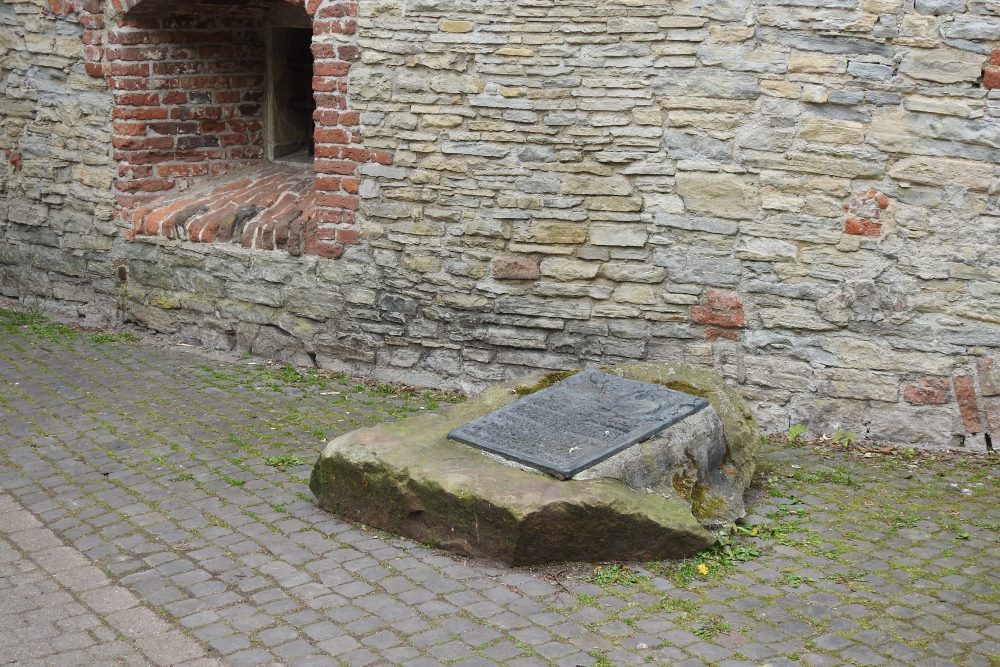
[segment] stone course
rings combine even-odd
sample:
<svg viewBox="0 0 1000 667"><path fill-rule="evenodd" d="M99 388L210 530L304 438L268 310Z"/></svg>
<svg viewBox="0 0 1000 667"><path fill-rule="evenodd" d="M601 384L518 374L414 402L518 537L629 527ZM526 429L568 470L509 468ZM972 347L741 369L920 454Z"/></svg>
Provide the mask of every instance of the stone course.
<svg viewBox="0 0 1000 667"><path fill-rule="evenodd" d="M338 519L316 506L305 479L325 440L359 427L436 407L449 397L417 394L245 360L60 328L36 318L17 320L0 313L0 661L32 665L304 665L502 665L514 667L661 665L742 667L850 664L991 666L1000 654L997 484L1000 471L992 457L888 457L862 449L841 452L828 446L767 444L761 459L765 472L749 505L757 534L732 537L741 559L725 559L723 551L679 563L630 563L631 571L570 565L549 569L515 569L463 558ZM277 455L301 459L278 468L266 461Z"/></svg>
<svg viewBox="0 0 1000 667"><path fill-rule="evenodd" d="M193 110L191 102L144 104L124 84L149 78L128 68L202 62L204 58L143 59L127 36L156 34L127 18L158 0L55 2L12 0L0 7L0 108L5 119L0 138L0 294L85 319L135 322L192 342L419 384L477 389L540 368L557 370L646 359L672 359L715 369L740 389L768 430L803 421L817 433L839 430L922 446L988 449L1000 418L987 367L1000 351L998 264L1000 129L1000 10L992 0L675 0L660 2L477 2L373 0L303 3L313 20L317 102L316 233L303 256L142 236L130 241L129 183L146 183L120 143L162 138L153 123L175 141L217 136L182 119L123 119L125 109ZM176 181L200 182L195 171Z"/></svg>

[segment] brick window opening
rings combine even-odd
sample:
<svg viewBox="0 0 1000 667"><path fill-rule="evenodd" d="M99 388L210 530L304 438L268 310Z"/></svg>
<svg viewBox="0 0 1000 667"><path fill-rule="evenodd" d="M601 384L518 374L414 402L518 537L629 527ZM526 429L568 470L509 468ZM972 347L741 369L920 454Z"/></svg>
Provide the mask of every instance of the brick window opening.
<svg viewBox="0 0 1000 667"><path fill-rule="evenodd" d="M313 163L313 20L301 5L278 0L184 0L145 0L128 12L121 26L109 33L110 84L115 91L115 149L119 164L118 213L131 219L131 234L205 243L224 242L261 250L284 250L295 255L314 252L316 232Z"/></svg>
<svg viewBox="0 0 1000 667"><path fill-rule="evenodd" d="M106 76L114 98L112 139L117 165L115 217L123 224L125 238L152 236L190 242L239 244L248 248L336 258L361 238L355 228L361 163L391 164L391 152L364 148L359 126L360 115L350 109L347 87L349 68L361 55L354 42L357 4L335 0L112 0L121 14L99 40L90 35L88 43L104 43L91 51L88 74Z"/></svg>
<svg viewBox="0 0 1000 667"><path fill-rule="evenodd" d="M267 155L271 162L312 164L314 152L313 138L314 132L313 115L316 107L312 90L313 67L313 56L311 51L312 29L308 27L273 27L267 33L267 97L265 113L267 148Z"/></svg>

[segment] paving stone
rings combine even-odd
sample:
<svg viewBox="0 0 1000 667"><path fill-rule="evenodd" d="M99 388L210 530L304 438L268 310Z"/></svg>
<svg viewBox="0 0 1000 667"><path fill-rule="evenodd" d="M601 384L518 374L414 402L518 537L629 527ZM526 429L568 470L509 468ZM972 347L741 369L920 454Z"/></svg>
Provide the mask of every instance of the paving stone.
<svg viewBox="0 0 1000 667"><path fill-rule="evenodd" d="M402 539L386 539L317 510L306 493L304 466L280 471L247 454L245 446L314 458L319 444L310 431L321 427L329 438L349 428L391 418L391 399L348 390L338 402L307 387L259 382L262 369L147 345L100 346L85 339L52 348L17 333L0 335L0 375L8 402L0 402L0 528L0 598L0 659L42 664L149 664L178 653L191 663L260 664L435 664L502 665L593 664L595 647L614 664L775 664L988 664L999 648L994 574L999 564L991 551L996 509L986 490L961 497L962 523L971 539L956 538L954 508L934 495L992 472L960 462L860 459L840 451L768 446L763 457L773 471L771 492L751 499L751 508L780 531L780 539L746 538L759 555L703 577L682 579L673 565L633 565L645 578L641 587L595 585L590 567L568 566L564 571L516 570L467 561ZM240 488L223 481L223 474L248 481ZM816 460L825 460L825 477L811 471Z"/></svg>

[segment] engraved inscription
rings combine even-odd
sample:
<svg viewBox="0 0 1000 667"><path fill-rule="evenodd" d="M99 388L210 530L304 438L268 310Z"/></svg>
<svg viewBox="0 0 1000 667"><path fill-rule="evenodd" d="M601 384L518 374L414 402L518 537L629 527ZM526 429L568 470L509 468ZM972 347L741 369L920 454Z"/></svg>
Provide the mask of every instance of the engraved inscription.
<svg viewBox="0 0 1000 667"><path fill-rule="evenodd" d="M449 437L561 478L567 479L630 446L648 439L662 430L707 406L705 399L648 383L625 379L595 370L586 370L546 389L526 397L451 431Z"/></svg>

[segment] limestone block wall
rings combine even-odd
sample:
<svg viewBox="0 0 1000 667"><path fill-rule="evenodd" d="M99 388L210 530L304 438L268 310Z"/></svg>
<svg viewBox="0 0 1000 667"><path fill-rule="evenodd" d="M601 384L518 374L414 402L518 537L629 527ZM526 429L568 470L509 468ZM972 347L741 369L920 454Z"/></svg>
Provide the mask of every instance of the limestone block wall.
<svg viewBox="0 0 1000 667"><path fill-rule="evenodd" d="M367 145L394 151L392 166L365 166L361 209L373 258L403 290L444 321L464 350L488 350L490 366L573 368L587 362L676 357L719 368L758 405L758 413L770 427L802 420L828 432L840 427L911 442L926 437L955 442L998 426L997 402L975 360L994 355L1000 342L1000 204L1000 97L990 89L1000 36L1000 3L979 1L871 0L741 0L462 2L451 0L362 0L359 21L360 64L351 71L351 88Z"/></svg>
<svg viewBox="0 0 1000 667"><path fill-rule="evenodd" d="M326 202L331 223L352 236L330 259L150 237L123 238L127 226L113 219L113 184L120 168L112 149L112 97L106 79L87 76L88 48L104 36L87 16L115 14L97 1L8 0L0 8L0 254L0 294L81 316L126 319L191 341L400 381L475 389L538 368L561 369L639 359L677 358L719 371L751 401L766 429L782 429L793 423L927 446L989 447L1000 429L1000 167L1000 4L991 0L638 0L601 1L367 0L320 5L339 29L324 32L316 95L336 98L336 123L350 122L352 150L333 137L317 178L344 177L349 194ZM322 61L325 52L351 62L334 67Z"/></svg>
<svg viewBox="0 0 1000 667"><path fill-rule="evenodd" d="M112 155L111 111L113 100L105 82L88 75L85 55L87 27L74 15L68 20L60 3L37 0L5 0L0 5L0 294L10 297L43 297L53 306L75 314L82 305L106 317L114 312L114 303L95 298L95 288L109 283L113 270L108 259L118 230L112 221L114 204L111 190L116 173Z"/></svg>

